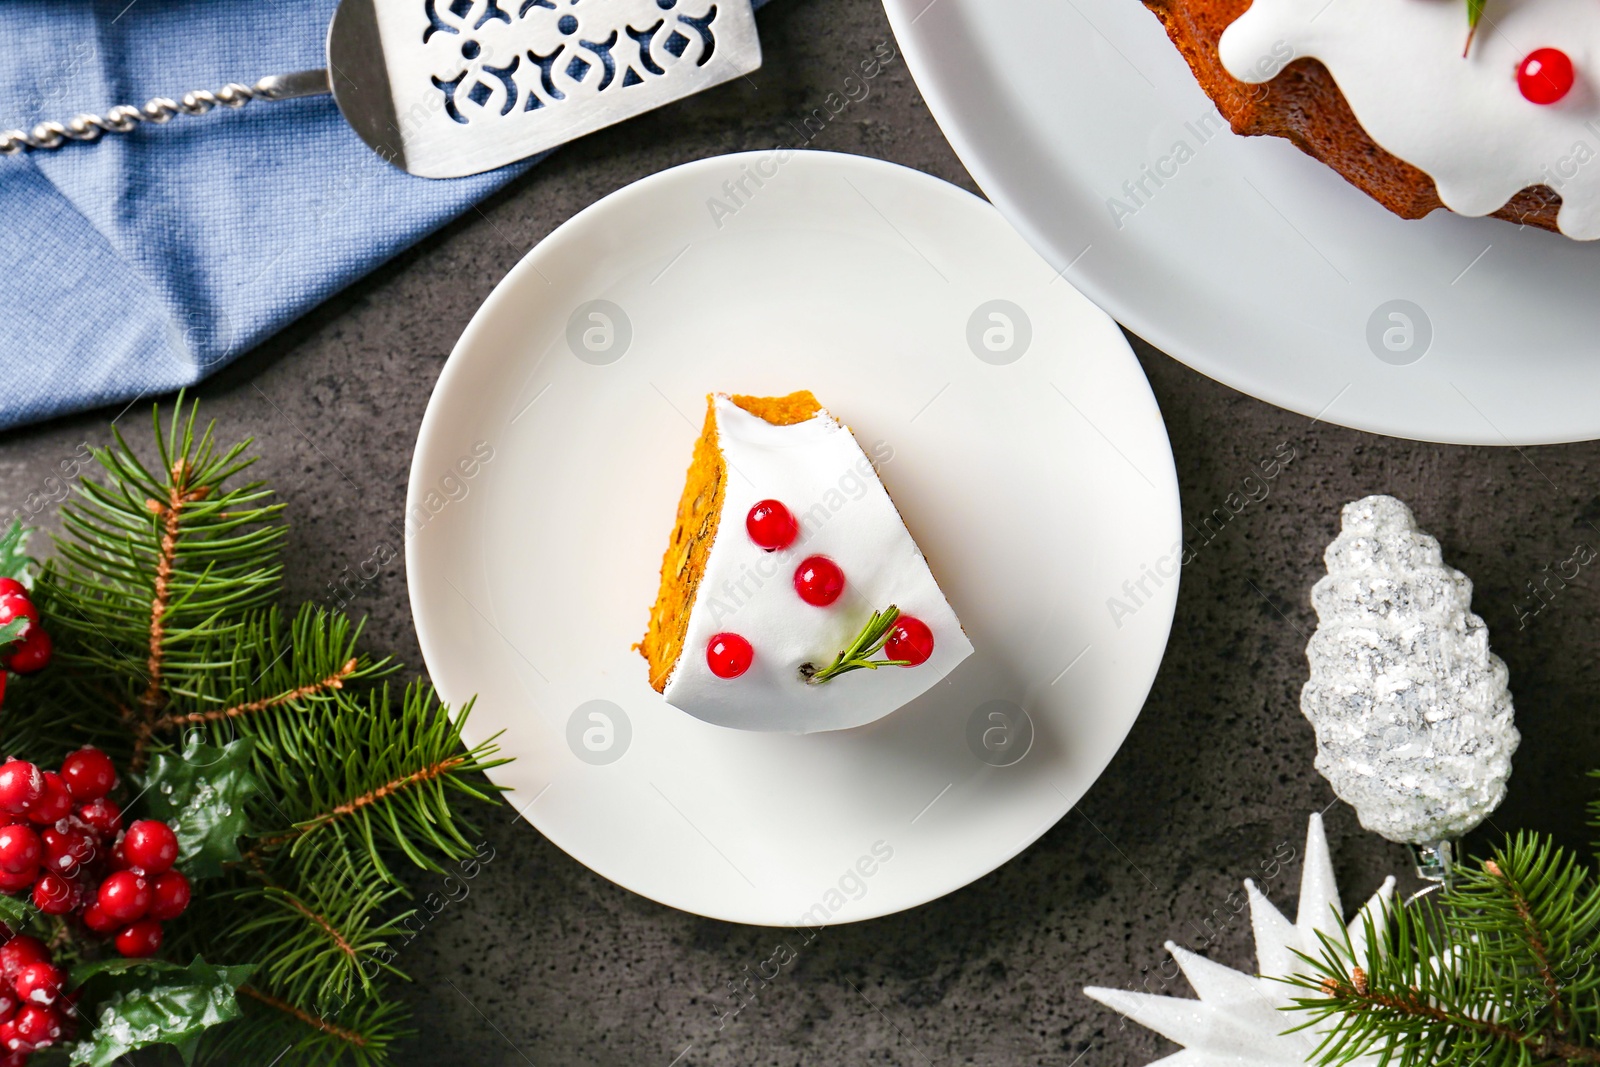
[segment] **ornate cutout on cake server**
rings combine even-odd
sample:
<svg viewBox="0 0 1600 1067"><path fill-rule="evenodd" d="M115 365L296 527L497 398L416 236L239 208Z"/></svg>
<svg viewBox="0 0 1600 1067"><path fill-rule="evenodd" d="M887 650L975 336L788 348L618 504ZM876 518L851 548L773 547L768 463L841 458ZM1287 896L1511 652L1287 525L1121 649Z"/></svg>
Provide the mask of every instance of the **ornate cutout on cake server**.
<svg viewBox="0 0 1600 1067"><path fill-rule="evenodd" d="M398 149L409 172L432 176L471 173L524 157L755 69L760 63L760 50L749 0L412 0L373 4L392 100L391 129L373 139L347 107L346 115L380 153ZM335 59L335 93L343 100Z"/></svg>
<svg viewBox="0 0 1600 1067"><path fill-rule="evenodd" d="M164 123L180 114L201 115L216 107L239 108L255 99L278 100L332 92L344 117L370 147L401 169L427 178L457 177L497 168L759 68L762 59L750 0L342 0L328 29L328 68L262 78L251 86L232 82L216 92L199 90L175 99L157 96L142 107L116 106L100 114L80 114L65 122L40 122L32 128L0 131L0 154L55 149L72 142L93 142L108 133L128 133L145 122Z"/></svg>

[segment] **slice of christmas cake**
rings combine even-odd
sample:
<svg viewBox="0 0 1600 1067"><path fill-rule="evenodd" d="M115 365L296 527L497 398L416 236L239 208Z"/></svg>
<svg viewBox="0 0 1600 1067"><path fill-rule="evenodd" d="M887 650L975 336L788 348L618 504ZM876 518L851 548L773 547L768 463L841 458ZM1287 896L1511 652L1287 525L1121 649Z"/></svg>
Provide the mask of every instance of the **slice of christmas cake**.
<svg viewBox="0 0 1600 1067"><path fill-rule="evenodd" d="M798 732L851 728L875 720L912 701L946 676L974 650L874 468L853 435L805 391L779 397L712 395L687 477L647 633L638 647L648 664L650 684L673 705L708 722L741 729Z"/></svg>

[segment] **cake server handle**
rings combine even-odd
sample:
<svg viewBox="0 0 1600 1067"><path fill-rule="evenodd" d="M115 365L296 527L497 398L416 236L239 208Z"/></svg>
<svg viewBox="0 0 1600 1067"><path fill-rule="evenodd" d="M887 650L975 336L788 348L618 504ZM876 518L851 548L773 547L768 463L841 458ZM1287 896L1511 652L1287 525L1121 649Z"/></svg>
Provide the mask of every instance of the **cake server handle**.
<svg viewBox="0 0 1600 1067"><path fill-rule="evenodd" d="M111 108L103 116L90 113L79 114L64 123L51 121L41 122L29 130L13 129L0 132L0 155L14 155L25 151L56 149L71 141L95 141L106 133L128 133L144 122L164 124L178 114L203 115L218 105L238 109L255 99L276 100L327 94L331 92L328 70L317 69L265 77L249 86L231 82L215 92L200 90L187 93L179 100L156 96L140 107L121 105Z"/></svg>

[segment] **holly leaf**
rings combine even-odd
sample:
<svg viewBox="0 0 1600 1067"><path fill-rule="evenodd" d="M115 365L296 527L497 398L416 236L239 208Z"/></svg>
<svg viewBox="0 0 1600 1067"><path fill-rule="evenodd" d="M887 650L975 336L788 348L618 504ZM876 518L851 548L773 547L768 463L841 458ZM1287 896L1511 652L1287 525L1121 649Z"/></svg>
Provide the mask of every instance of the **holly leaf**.
<svg viewBox="0 0 1600 1067"><path fill-rule="evenodd" d="M17 616L0 626L0 650L4 650L8 646L21 639L30 625L30 620L25 616Z"/></svg>
<svg viewBox="0 0 1600 1067"><path fill-rule="evenodd" d="M12 526L0 539L0 577L10 577L30 588L32 584L31 573L34 562L25 552L25 545L31 531L18 520L14 520Z"/></svg>
<svg viewBox="0 0 1600 1067"><path fill-rule="evenodd" d="M241 1016L235 992L255 970L254 965L214 966L197 956L189 966L162 960L114 959L79 965L70 974L69 987L84 989L84 1019L88 1026L72 1047L69 1063L75 1067L108 1067L129 1052L159 1044L173 1045L184 1062L191 1063L203 1031Z"/></svg>
<svg viewBox="0 0 1600 1067"><path fill-rule="evenodd" d="M261 786L250 770L254 739L242 738L220 747L191 738L180 757L162 753L154 758L144 779L144 798L150 817L166 822L174 829L180 847L179 867L191 878L222 875L225 864L242 859L237 840L251 831L246 812L247 802L261 791Z"/></svg>
<svg viewBox="0 0 1600 1067"><path fill-rule="evenodd" d="M37 912L28 899L4 895L0 895L0 923L3 923L14 931L20 930Z"/></svg>

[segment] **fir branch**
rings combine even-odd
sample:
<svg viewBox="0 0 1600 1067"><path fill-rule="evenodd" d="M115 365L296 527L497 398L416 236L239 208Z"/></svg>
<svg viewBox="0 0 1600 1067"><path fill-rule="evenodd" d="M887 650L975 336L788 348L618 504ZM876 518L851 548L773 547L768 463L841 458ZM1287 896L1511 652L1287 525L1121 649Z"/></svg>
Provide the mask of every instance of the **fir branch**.
<svg viewBox="0 0 1600 1067"><path fill-rule="evenodd" d="M466 824L451 805L453 795L488 800L496 792L479 784L480 773L504 763L492 738L464 752L460 731L470 715L470 704L452 719L428 686L410 684L398 708L391 708L386 685L359 697L340 696L335 706L303 716L294 735L280 735L277 760L260 762L258 772L278 781L281 798L274 810L261 812L261 826L280 819L278 828L261 834L256 849L265 855L284 847L295 854L322 847L315 843L329 836L343 846L367 852L383 878L392 878L381 852L391 847L425 870L442 870L436 856L455 861L471 853ZM329 752L344 753L343 761L328 760Z"/></svg>
<svg viewBox="0 0 1600 1067"><path fill-rule="evenodd" d="M1385 994L1372 991L1356 980L1349 984L1337 979L1326 978L1318 985L1330 1000L1342 1002L1344 1011L1385 1011L1398 1018L1416 1021L1419 1031L1433 1024L1476 1031L1503 1043L1526 1048L1536 1060L1552 1060L1564 1063L1600 1063L1600 1050L1578 1046L1551 1035L1526 1032L1477 1015L1448 1012L1432 1004L1419 991ZM1348 1062L1357 1056L1347 1056L1336 1062ZM1352 969L1357 977L1362 972L1360 967Z"/></svg>
<svg viewBox="0 0 1600 1067"><path fill-rule="evenodd" d="M337 1025L325 1018L313 1014L247 984L239 987L238 992L338 1040L359 1048L365 1048L370 1040L360 1032Z"/></svg>
<svg viewBox="0 0 1600 1067"><path fill-rule="evenodd" d="M246 1017L209 1035L196 1062L234 1067L241 1063L266 1063L280 1056L282 1063L306 1063L326 1067L349 1063L362 1067L373 1067L386 1062L388 1046L409 1032L400 1027L404 1009L380 991L329 1011L296 1003L259 983L250 983L239 988Z"/></svg>
<svg viewBox="0 0 1600 1067"><path fill-rule="evenodd" d="M287 892L277 887L269 887L269 890L281 895L281 899L295 911L299 913L323 931L334 944L338 951L351 960L356 958L357 950L345 936L327 919Z"/></svg>
<svg viewBox="0 0 1600 1067"><path fill-rule="evenodd" d="M150 497L145 506L161 522L161 534L156 561L150 612L147 685L139 701L148 719L164 702L162 679L165 635L164 620L172 595L171 586L179 536L182 531L182 509L191 502L204 499L209 490L206 486L191 488L189 481L192 470L184 457L173 462L166 503Z"/></svg>
<svg viewBox="0 0 1600 1067"><path fill-rule="evenodd" d="M388 914L384 908L403 892L400 886L373 879L369 868L346 854L329 853L319 857L323 870L287 865L280 868L293 887L265 878L258 884L247 884L230 895L243 918L221 934L231 956L247 952L276 989L298 1004L346 999L369 987L382 970L403 978L388 962L393 954L387 947L405 933L401 924L413 911Z"/></svg>
<svg viewBox="0 0 1600 1067"><path fill-rule="evenodd" d="M1301 955L1313 972L1286 980L1317 995L1294 999L1293 1008L1311 1017L1296 1029L1314 1028L1324 1035L1316 1056L1321 1065L1339 1065L1370 1055L1400 1067L1528 1067L1532 1064L1600 1064L1600 887L1589 869L1545 838L1519 834L1478 869L1464 868L1456 886L1406 906L1390 905L1380 921L1365 917L1366 957L1358 961L1350 932L1337 939L1322 934L1320 956Z"/></svg>
<svg viewBox="0 0 1600 1067"><path fill-rule="evenodd" d="M249 615L235 633L223 635L200 654L216 666L173 693L171 716L187 725L209 728L216 743L242 732L255 737L262 760L275 761L306 737L309 711L336 705L360 683L377 679L395 670L389 659L374 660L357 648L362 627L343 615L306 604L289 623L275 610Z"/></svg>
<svg viewBox="0 0 1600 1067"><path fill-rule="evenodd" d="M1553 1021L1558 1031L1566 1029L1565 1010L1561 1002L1560 988L1551 964L1546 943L1547 937L1525 893L1513 878L1504 872L1494 860L1487 860L1482 865L1485 872L1492 877L1504 880L1514 908L1523 928L1523 938L1535 960L1535 967L1545 986Z"/></svg>
<svg viewBox="0 0 1600 1067"><path fill-rule="evenodd" d="M152 724L152 729L159 730L216 722L286 705L295 704L309 697L343 688L345 681L355 674L360 666L359 658L351 657L336 671L320 680L304 684L285 692L220 709L163 716Z"/></svg>
<svg viewBox="0 0 1600 1067"><path fill-rule="evenodd" d="M224 943L262 960L256 974L238 990L245 1013L242 1019L207 1034L196 1062L232 1066L241 1063L313 1064L317 1067L348 1063L363 1067L380 1067L386 1062L388 1046L407 1034L405 1005L394 999L383 981L357 983L345 992L318 993L309 979L286 982L279 976L282 968L267 960L280 933L293 933L296 940L311 940L309 921L274 905L272 911L286 917L281 927L261 929L239 940L236 927L228 927L229 914L236 916L244 909L257 912L260 900L231 893L196 901L204 920L223 930L222 938L209 938L213 951L222 951ZM177 951L184 951L194 935L187 934Z"/></svg>
<svg viewBox="0 0 1600 1067"><path fill-rule="evenodd" d="M96 744L113 753L123 753L130 737L107 711L110 705L85 693L85 688L76 680L64 677L53 670L39 676L11 679L6 686L3 711L0 715L0 752L21 755L45 765L56 765L67 752L86 744Z"/></svg>
<svg viewBox="0 0 1600 1067"><path fill-rule="evenodd" d="M40 576L36 599L50 620L61 675L82 686L105 686L118 694L114 705L128 708L132 718L134 763L142 763L152 721L177 693L217 668L217 658L204 654L237 632L253 609L266 607L282 579L277 557L284 531L274 522L280 510L261 483L231 484L251 463L247 442L224 449L216 444L213 427L197 430L197 408L191 406L186 417L173 418L163 434L159 411L155 412L161 476L154 476L116 429L112 446L93 453L109 477L104 482L85 478L76 488L76 499L62 508L64 535L56 539L58 557Z"/></svg>
<svg viewBox="0 0 1600 1067"><path fill-rule="evenodd" d="M455 755L419 769L401 778L386 782L298 825L291 837L309 834L338 820L355 814L365 807L382 802L404 791L452 773L468 761L466 756Z"/></svg>
<svg viewBox="0 0 1600 1067"><path fill-rule="evenodd" d="M394 702L380 679L397 668L358 649L361 626L343 615L307 605L287 619L271 606L282 588L280 507L265 484L240 477L254 462L247 442L223 448L192 405L165 422L156 411L156 453L147 464L114 427L112 446L94 453L106 476L82 481L63 511L55 558L40 573L33 592L56 643L55 665L46 676L13 682L0 723L0 747L44 760L93 740L122 764L158 754L159 779L189 811L201 785L217 784L204 810L229 840L252 847L211 863L188 913L168 926L166 951L254 965L239 1019L203 1033L199 1060L226 1064L255 1059L381 1067L407 1013L383 982L404 977L393 961L411 911L397 905L408 891L388 867L396 853L429 870L473 854L463 802L497 798L481 772L501 764L493 738L467 749L460 734L471 707L452 715L425 685L412 685ZM223 790L221 753L235 753L226 772L252 788ZM161 805L153 795L130 802L152 812Z"/></svg>

